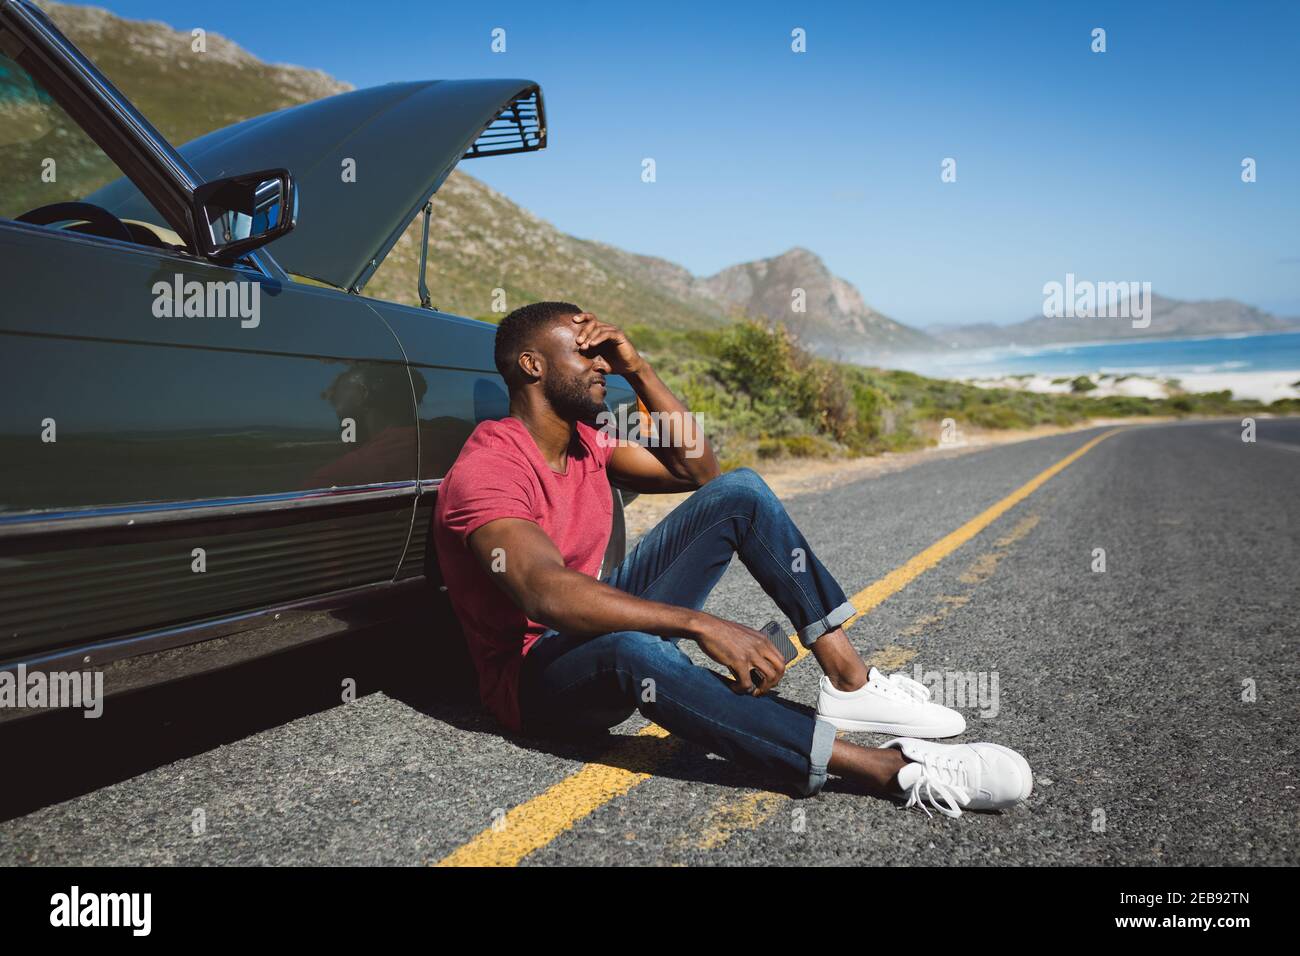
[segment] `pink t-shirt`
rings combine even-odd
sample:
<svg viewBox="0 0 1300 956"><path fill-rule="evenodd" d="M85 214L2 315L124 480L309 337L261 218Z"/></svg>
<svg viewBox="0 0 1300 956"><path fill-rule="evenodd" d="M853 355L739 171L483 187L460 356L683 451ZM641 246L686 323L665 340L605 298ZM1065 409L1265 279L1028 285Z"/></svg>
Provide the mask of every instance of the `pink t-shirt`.
<svg viewBox="0 0 1300 956"><path fill-rule="evenodd" d="M487 522L502 518L519 518L536 522L557 546L567 567L593 577L598 574L612 528L612 495L605 468L614 446L603 443L603 434L580 422L564 474L551 469L521 420L510 417L479 423L438 488L433 524L438 561L454 609L462 625L479 678L480 697L484 705L509 729L520 730L518 687L522 658L546 627L527 618L468 550L468 537Z"/></svg>

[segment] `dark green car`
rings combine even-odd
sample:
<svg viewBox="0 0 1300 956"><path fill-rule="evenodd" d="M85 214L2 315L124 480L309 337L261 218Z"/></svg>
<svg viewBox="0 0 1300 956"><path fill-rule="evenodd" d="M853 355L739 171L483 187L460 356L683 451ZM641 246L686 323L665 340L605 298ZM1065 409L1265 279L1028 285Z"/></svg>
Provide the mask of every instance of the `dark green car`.
<svg viewBox="0 0 1300 956"><path fill-rule="evenodd" d="M365 297L366 283L412 219L426 204L460 159L541 149L547 141L541 90L528 80L423 81L359 90L248 120L173 149L38 9L21 0L0 0L0 546L0 669L81 670L106 667L108 693L351 629L397 620L442 621L429 527L435 489L477 422L507 415L507 395L492 362L493 325ZM608 564L623 557L622 502L617 500ZM610 378L610 403L632 401L627 383ZM196 653L198 641L221 645L221 654Z"/></svg>

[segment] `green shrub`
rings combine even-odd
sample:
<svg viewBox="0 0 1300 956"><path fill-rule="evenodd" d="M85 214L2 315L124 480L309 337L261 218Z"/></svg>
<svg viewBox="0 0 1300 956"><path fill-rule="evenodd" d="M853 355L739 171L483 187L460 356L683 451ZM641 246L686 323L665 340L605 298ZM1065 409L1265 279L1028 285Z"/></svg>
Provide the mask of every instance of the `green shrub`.
<svg viewBox="0 0 1300 956"><path fill-rule="evenodd" d="M822 437L815 435L795 435L786 437L781 440L785 454L794 457L806 457L825 458L833 456L838 450L835 444Z"/></svg>
<svg viewBox="0 0 1300 956"><path fill-rule="evenodd" d="M985 404L976 405L964 416L968 422L983 428L998 429L1021 429L1029 427L1033 423L1021 410L1002 404Z"/></svg>

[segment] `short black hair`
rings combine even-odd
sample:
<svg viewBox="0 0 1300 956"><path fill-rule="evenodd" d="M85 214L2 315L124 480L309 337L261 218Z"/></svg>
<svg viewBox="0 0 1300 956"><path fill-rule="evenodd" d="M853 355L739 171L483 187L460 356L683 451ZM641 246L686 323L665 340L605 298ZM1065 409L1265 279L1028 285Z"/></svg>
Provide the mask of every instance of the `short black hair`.
<svg viewBox="0 0 1300 956"><path fill-rule="evenodd" d="M583 310L570 302L544 301L527 305L514 310L501 321L495 336L494 359L498 371L510 386L516 377L517 358L528 346L534 333L558 316L576 314Z"/></svg>

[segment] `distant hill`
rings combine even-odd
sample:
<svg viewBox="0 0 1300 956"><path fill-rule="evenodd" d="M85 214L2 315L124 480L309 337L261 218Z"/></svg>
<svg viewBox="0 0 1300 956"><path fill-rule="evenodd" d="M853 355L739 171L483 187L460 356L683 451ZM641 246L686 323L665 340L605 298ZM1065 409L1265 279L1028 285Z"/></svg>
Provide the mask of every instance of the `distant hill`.
<svg viewBox="0 0 1300 956"><path fill-rule="evenodd" d="M294 66L267 64L222 35L208 31L205 54L192 53L190 29L176 30L161 22L124 19L98 7L38 1L51 18L140 109L175 143L184 143L207 132L252 116L350 90L354 87L317 70Z"/></svg>
<svg viewBox="0 0 1300 956"><path fill-rule="evenodd" d="M507 307L542 298L571 300L613 322L680 328L714 327L741 313L783 322L811 349L834 357L868 359L889 351L937 347L933 338L875 312L850 283L832 275L818 256L798 247L776 257L735 265L709 277L696 277L680 265L567 235L458 169L435 195L428 279L434 304L446 311L492 319L493 289L505 289ZM45 2L40 5L172 143L180 144L238 120L352 89L324 73L295 66L267 64L219 34L207 33L207 53L193 54L191 33L158 22L126 20L100 8ZM418 216L365 288L366 295L418 305L416 286L421 224ZM83 193L102 185L111 170L78 170ZM806 290L806 312L792 311L792 289Z"/></svg>
<svg viewBox="0 0 1300 956"><path fill-rule="evenodd" d="M950 347L967 348L1007 346L1032 346L1085 341L1172 338L1251 332L1281 331L1296 326L1297 320L1280 318L1256 308L1231 299L1184 301L1153 294L1149 327L1134 328L1130 319L1116 318L1049 318L1038 316L1013 324L1001 326L989 323L951 327L933 327L928 330L931 335Z"/></svg>
<svg viewBox="0 0 1300 956"><path fill-rule="evenodd" d="M824 354L847 359L863 356L864 351L891 352L936 348L940 344L926 334L887 317L867 305L854 285L832 274L822 260L811 251L797 246L778 256L735 265L707 277L695 277L685 269L666 260L631 255L606 246L600 248L626 272L639 273L647 280L704 309L763 317L792 327L806 346ZM802 290L803 311L795 312L795 290Z"/></svg>

